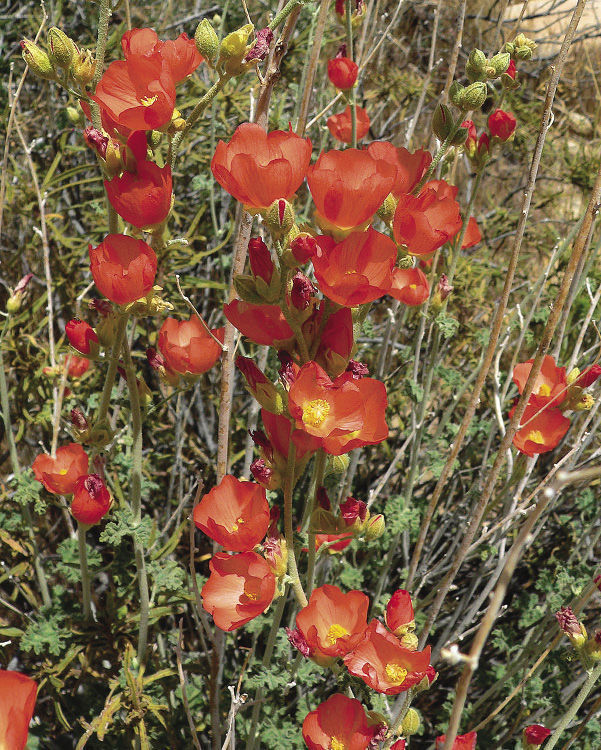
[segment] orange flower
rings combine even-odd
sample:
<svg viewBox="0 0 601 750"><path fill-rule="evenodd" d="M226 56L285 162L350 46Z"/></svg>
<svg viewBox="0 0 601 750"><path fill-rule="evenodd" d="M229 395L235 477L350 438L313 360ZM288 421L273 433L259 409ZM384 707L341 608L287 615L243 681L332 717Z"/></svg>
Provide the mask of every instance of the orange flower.
<svg viewBox="0 0 601 750"><path fill-rule="evenodd" d="M233 325L245 336L257 344L284 348L294 337L294 333L285 319L279 306L275 305L247 303L239 300L235 300L224 306L224 314L228 321Z"/></svg>
<svg viewBox="0 0 601 750"><path fill-rule="evenodd" d="M70 510L74 518L79 522L86 525L93 525L99 522L109 510L112 501L111 496L102 478L96 473L79 477L75 484L74 495Z"/></svg>
<svg viewBox="0 0 601 750"><path fill-rule="evenodd" d="M458 204L455 199L457 189L441 180L426 183L417 197L408 194L400 195L393 222L394 237L398 243L406 245L409 253L416 255L429 255L455 236L461 229L462 223Z"/></svg>
<svg viewBox="0 0 601 750"><path fill-rule="evenodd" d="M405 269L395 268L393 272L392 283L389 294L400 301L409 306L416 306L421 304L429 297L429 284L426 275L418 268Z"/></svg>
<svg viewBox="0 0 601 750"><path fill-rule="evenodd" d="M556 407L564 401L567 395L567 385L566 368L557 366L552 356L545 355L540 372L535 381L531 399L542 406L549 405ZM514 367L512 379L517 386L520 393L522 393L531 370L534 359L529 360Z"/></svg>
<svg viewBox="0 0 601 750"><path fill-rule="evenodd" d="M372 158L368 151L353 149L341 151L334 150L322 153L315 164L309 168L307 178L309 186L317 212L317 222L326 228L330 227L346 231L369 222L391 190L396 174L395 166L382 160Z"/></svg>
<svg viewBox="0 0 601 750"><path fill-rule="evenodd" d="M392 270L396 261L397 251L395 243L389 238L370 227L367 232L354 232L337 244L332 238L325 236L317 238L319 248L312 260L316 278L323 294L333 301L343 306L352 307L371 302L386 294L392 283Z"/></svg>
<svg viewBox="0 0 601 750"><path fill-rule="evenodd" d="M313 590L306 606L300 610L296 617L296 625L308 646L310 657L317 663L323 666L330 664L335 659L343 656L351 651L361 640L367 627L367 615L369 607L369 599L363 592L356 590L344 593L336 586L326 584Z"/></svg>
<svg viewBox="0 0 601 750"><path fill-rule="evenodd" d="M305 718L302 729L303 738L309 750L366 750L373 737L373 730L368 724L366 714L361 702L338 693L331 696L315 710L310 712Z"/></svg>
<svg viewBox="0 0 601 750"><path fill-rule="evenodd" d="M167 65L176 84L183 80L194 71L203 60L196 47L194 40L188 38L187 34L183 33L175 40L160 41L155 31L149 28L133 29L124 33L121 42L122 49L126 60L136 55L151 57L157 53Z"/></svg>
<svg viewBox="0 0 601 750"><path fill-rule="evenodd" d="M76 443L71 443L57 449L55 459L47 454L39 454L34 461L32 467L35 477L50 493L67 495L73 493L76 483L80 476L87 474L89 459L82 446Z"/></svg>
<svg viewBox="0 0 601 750"><path fill-rule="evenodd" d="M218 343L209 334L205 326L194 313L189 320L179 321L171 317L166 318L159 332L158 339L158 347L164 358L168 368L183 375L199 375L211 369L220 358L222 350ZM224 328L211 329L211 333L219 341L223 342L224 336Z"/></svg>
<svg viewBox="0 0 601 750"><path fill-rule="evenodd" d="M225 631L235 630L264 612L272 602L275 592L276 579L265 559L253 551L231 555L220 553L215 554L209 564L211 573L201 592L204 607L213 617L216 626Z"/></svg>
<svg viewBox="0 0 601 750"><path fill-rule="evenodd" d="M348 144L352 143L352 115L350 105L348 105L345 110L341 113L330 116L326 121L326 125L333 138L343 143ZM370 119L366 110L360 106L356 106L356 134L357 140L361 140L368 133L370 126Z"/></svg>
<svg viewBox="0 0 601 750"><path fill-rule="evenodd" d="M394 635L399 636L406 632L414 629L414 612L410 594L407 590L398 589L391 597L386 607L385 620L387 627L392 631Z"/></svg>
<svg viewBox="0 0 601 750"><path fill-rule="evenodd" d="M311 141L286 131L274 131L267 133L259 125L252 123L244 123L237 128L228 144L222 141L218 144L211 163L211 168L216 181L238 201L254 209L265 209L278 199L289 199L297 190L305 177L311 156Z"/></svg>
<svg viewBox="0 0 601 750"><path fill-rule="evenodd" d="M512 113L504 111L500 109L497 109L489 115L488 122L488 126L491 136L499 138L502 141L507 141L513 134L515 130L517 122L515 117Z"/></svg>
<svg viewBox="0 0 601 750"><path fill-rule="evenodd" d="M369 687L378 692L391 695L405 691L419 683L425 675L430 662L430 646L423 651L411 651L403 647L397 638L392 634L377 620L372 620L367 629L363 638L354 650L344 657L344 662L350 673L362 679Z"/></svg>
<svg viewBox="0 0 601 750"><path fill-rule="evenodd" d="M125 305L143 297L152 290L157 270L157 258L152 248L143 241L132 237L120 234L110 234L96 247L89 246L90 268L96 286L103 295L116 304Z"/></svg>
<svg viewBox="0 0 601 750"><path fill-rule="evenodd" d="M27 741L29 726L35 707L38 686L36 682L25 675L15 671L0 670L0 748L7 750L24 750Z"/></svg>
<svg viewBox="0 0 601 750"><path fill-rule="evenodd" d="M475 750L476 746L477 734L476 732L471 732L464 735L458 735L453 742L451 750ZM436 738L436 750L442 750L446 741L446 735L443 735Z"/></svg>
<svg viewBox="0 0 601 750"><path fill-rule="evenodd" d="M193 511L193 520L197 527L225 549L229 551L240 552L250 551L263 540L268 529L270 516L264 488L253 482L241 481L230 475L226 475L217 486L204 495Z"/></svg>
<svg viewBox="0 0 601 750"><path fill-rule="evenodd" d="M120 176L115 176L109 181L105 180L104 185L110 202L119 215L127 222L141 229L149 228L158 225L166 219L171 209L172 199L172 179L170 165L161 167L146 158L146 134L141 131L135 131L128 140L128 145L135 157L135 166L133 171L126 171Z"/></svg>
<svg viewBox="0 0 601 750"><path fill-rule="evenodd" d="M411 193L426 172L432 161L432 155L427 151L420 149L412 153L403 147L397 148L388 142L377 141L370 144L366 149L372 158L382 160L396 167L396 176L390 192L397 198L401 195Z"/></svg>
<svg viewBox="0 0 601 750"><path fill-rule="evenodd" d="M552 407L545 407L538 403L538 396L529 402L520 421L520 425L524 425L516 433L513 439L513 445L521 452L531 457L537 454L545 453L554 449L566 434L571 424L569 419L563 415L559 409ZM509 418L513 417L515 406L509 413Z"/></svg>
<svg viewBox="0 0 601 750"><path fill-rule="evenodd" d="M73 318L65 325L65 332L71 346L77 351L84 355L97 356L99 349L99 340L95 331L87 322L83 321L78 318Z"/></svg>
<svg viewBox="0 0 601 750"><path fill-rule="evenodd" d="M68 374L70 377L77 378L81 377L90 368L90 360L84 357L79 357L75 355L69 355L67 359L68 365Z"/></svg>
<svg viewBox="0 0 601 750"><path fill-rule="evenodd" d="M356 382L345 382L338 385L334 384L322 368L316 362L309 362L301 368L289 391L289 410L298 428L317 438L323 439L333 435L346 435L362 428L365 416L362 396Z"/></svg>
<svg viewBox="0 0 601 750"><path fill-rule="evenodd" d="M152 56L132 55L129 60L112 62L98 83L95 93L90 98L98 104L102 111L106 112L114 125L119 129L147 131L160 128L171 121L176 97L175 84L170 68L165 60L156 52Z"/></svg>
<svg viewBox="0 0 601 750"><path fill-rule="evenodd" d="M378 380L364 377L356 379L351 372L345 372L334 381L335 387L341 387L345 384L354 384L358 390L363 406L363 421L361 427L349 433L332 433L323 440L323 447L325 451L333 455L340 455L361 446L378 444L388 437L388 428L385 417L387 405L387 397L385 384Z"/></svg>
<svg viewBox="0 0 601 750"><path fill-rule="evenodd" d="M473 216L469 218L468 225L463 240L461 249L466 249L476 245L482 240L482 235L476 220Z"/></svg>
<svg viewBox="0 0 601 750"><path fill-rule="evenodd" d="M327 71L330 82L338 89L342 91L346 91L352 88L357 80L358 70L358 65L351 59L342 55L329 60L327 64Z"/></svg>

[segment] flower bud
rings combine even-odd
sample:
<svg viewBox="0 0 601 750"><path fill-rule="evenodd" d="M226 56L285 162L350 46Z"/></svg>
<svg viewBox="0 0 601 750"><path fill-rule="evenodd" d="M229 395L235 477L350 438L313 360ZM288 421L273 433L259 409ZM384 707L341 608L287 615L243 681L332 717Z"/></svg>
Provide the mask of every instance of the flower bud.
<svg viewBox="0 0 601 750"><path fill-rule="evenodd" d="M397 200L392 193L390 193L379 208L377 214L385 223L389 223L393 220L397 205L398 201Z"/></svg>
<svg viewBox="0 0 601 750"><path fill-rule="evenodd" d="M348 454L344 454L337 456L329 456L327 462L325 475L332 474L343 474L347 470L349 463L349 459Z"/></svg>
<svg viewBox="0 0 601 750"><path fill-rule="evenodd" d="M73 499L70 510L73 516L78 522L88 526L98 523L110 508L112 500L109 492L101 477L97 474L91 474L80 477L75 484Z"/></svg>
<svg viewBox="0 0 601 750"><path fill-rule="evenodd" d="M306 310L309 306L315 294L315 288L311 281L303 274L298 271L293 278L290 294L290 298L292 303L297 310L302 311Z"/></svg>
<svg viewBox="0 0 601 750"><path fill-rule="evenodd" d="M200 54L204 57L208 64L212 66L219 49L219 39L213 27L205 17L198 25L194 37L196 47Z"/></svg>
<svg viewBox="0 0 601 750"><path fill-rule="evenodd" d="M219 54L218 63L223 65L226 71L232 75L236 75L244 71L246 67L243 63L243 59L247 52L247 42L254 29L253 24L248 24L227 35L222 41L219 50Z"/></svg>
<svg viewBox="0 0 601 750"><path fill-rule="evenodd" d="M12 314L17 313L20 309L24 298L27 292L27 288L31 279L33 278L33 274L28 274L20 280L7 301L6 310L7 314Z"/></svg>
<svg viewBox="0 0 601 750"><path fill-rule="evenodd" d="M73 318L67 323L65 328L65 332L70 344L77 352L90 358L94 358L98 355L100 347L98 337L95 331L88 323L77 318Z"/></svg>
<svg viewBox="0 0 601 750"><path fill-rule="evenodd" d="M592 662L597 662L601 661L601 630L597 630L593 638L591 638L587 641L586 648L586 653Z"/></svg>
<svg viewBox="0 0 601 750"><path fill-rule="evenodd" d="M302 265L308 262L318 250L318 246L315 240L312 236L305 234L301 234L294 239L290 244L290 250L295 260Z"/></svg>
<svg viewBox="0 0 601 750"><path fill-rule="evenodd" d="M582 371L582 375L576 368L571 372L577 371L577 375L574 381L576 384L582 388L586 388L593 384L601 375L601 365L597 364L592 365L587 367ZM569 378L571 377L568 375L568 382L572 382Z"/></svg>
<svg viewBox="0 0 601 750"><path fill-rule="evenodd" d="M268 536L263 543L263 554L276 578L282 578L286 573L287 569L288 555L287 544L285 538L281 535L277 536Z"/></svg>
<svg viewBox="0 0 601 750"><path fill-rule="evenodd" d="M56 27L52 27L48 32L47 36L47 40L49 52L49 57L53 65L66 69L70 67L74 56L77 51L74 42L60 29Z"/></svg>
<svg viewBox="0 0 601 750"><path fill-rule="evenodd" d="M255 364L252 359L242 356L238 356L236 360L236 365L246 380L247 388L251 394L259 403L262 407L275 414L282 414L284 410L284 403L282 394L276 387Z"/></svg>
<svg viewBox="0 0 601 750"><path fill-rule="evenodd" d="M89 424L82 410L78 408L71 409L70 415L71 423L79 442L82 442L81 436L88 432L89 428Z"/></svg>
<svg viewBox="0 0 601 750"><path fill-rule="evenodd" d="M365 502L349 497L340 505L340 514L346 526L350 528L354 534L358 535L362 534L369 520L370 514Z"/></svg>
<svg viewBox="0 0 601 750"><path fill-rule="evenodd" d="M478 49L474 49L470 54L466 63L465 70L466 76L469 78L470 82L479 81L483 81L487 79L486 70L488 63L485 53Z"/></svg>
<svg viewBox="0 0 601 750"><path fill-rule="evenodd" d="M271 282L274 270L274 266L270 251L261 237L250 238L248 245L248 254L251 271L255 278L260 277L268 286Z"/></svg>
<svg viewBox="0 0 601 750"><path fill-rule="evenodd" d="M276 199L267 210L266 214L264 218L264 223L274 238L279 239L288 234L294 225L295 219L294 211L290 203L284 199Z"/></svg>
<svg viewBox="0 0 601 750"><path fill-rule="evenodd" d="M453 81L449 89L449 98L452 103L456 106L460 107L463 95L465 88L457 81Z"/></svg>
<svg viewBox="0 0 601 750"><path fill-rule="evenodd" d="M86 88L92 81L94 77L96 66L96 62L91 52L86 49L81 49L76 52L73 58L70 71L73 78L82 88Z"/></svg>
<svg viewBox="0 0 601 750"><path fill-rule="evenodd" d="M382 514L378 514L371 517L369 521L364 535L367 542L368 541L375 541L383 535L385 531L385 519Z"/></svg>
<svg viewBox="0 0 601 750"><path fill-rule="evenodd" d="M532 750L541 746L546 739L551 735L551 730L542 725L535 724L529 726L524 729L522 742L524 750Z"/></svg>
<svg viewBox="0 0 601 750"><path fill-rule="evenodd" d="M570 607L562 607L555 615L559 626L563 633L566 634L575 648L581 648L586 643L587 639L586 629L583 624L578 621L573 611Z"/></svg>
<svg viewBox="0 0 601 750"><path fill-rule="evenodd" d="M172 370L168 365L162 354L150 346L146 351L147 360L152 369L156 372L161 380L169 385L174 386L178 384L180 379L179 374Z"/></svg>
<svg viewBox="0 0 601 750"><path fill-rule="evenodd" d="M282 485L282 478L280 472L267 464L266 460L259 458L252 462L250 466L250 470L256 482L260 484L268 490L278 490Z"/></svg>
<svg viewBox="0 0 601 750"><path fill-rule="evenodd" d="M249 275L241 274L234 275L233 281L234 287L239 298L244 301L254 304L260 304L265 303L265 299L259 292L257 288L257 282L255 278Z"/></svg>
<svg viewBox="0 0 601 750"><path fill-rule="evenodd" d="M435 110L432 121L432 131L440 141L445 141L448 136L454 127L454 118L449 106L440 103Z"/></svg>
<svg viewBox="0 0 601 750"><path fill-rule="evenodd" d="M480 109L486 100L488 90L485 82L474 82L464 89L462 93L460 106L464 111Z"/></svg>
<svg viewBox="0 0 601 750"><path fill-rule="evenodd" d="M493 71L493 75L489 74L488 78L497 78L507 71L511 61L511 55L507 52L503 52L497 54L492 57L488 64Z"/></svg>
<svg viewBox="0 0 601 750"><path fill-rule="evenodd" d="M24 60L34 75L44 79L51 80L55 78L55 71L52 63L48 55L40 47L30 40L25 39L21 41L22 55Z"/></svg>
<svg viewBox="0 0 601 750"><path fill-rule="evenodd" d="M513 114L497 108L495 111L491 113L488 119L488 126L491 136L497 138L503 142L507 141L513 134L515 130L517 122Z"/></svg>
<svg viewBox="0 0 601 750"><path fill-rule="evenodd" d="M402 735L407 737L417 733L421 724L419 713L415 709L410 707L404 717L401 723L400 732Z"/></svg>

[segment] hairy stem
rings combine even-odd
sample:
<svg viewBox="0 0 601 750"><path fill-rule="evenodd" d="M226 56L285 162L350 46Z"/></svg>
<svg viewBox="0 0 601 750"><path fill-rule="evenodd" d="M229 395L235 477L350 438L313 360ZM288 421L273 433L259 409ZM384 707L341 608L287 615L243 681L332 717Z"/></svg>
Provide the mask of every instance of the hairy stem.
<svg viewBox="0 0 601 750"><path fill-rule="evenodd" d="M86 538L86 527L82 523L78 523L78 539L79 559L81 579L84 621L89 624L92 620L91 597L91 584L87 557Z"/></svg>

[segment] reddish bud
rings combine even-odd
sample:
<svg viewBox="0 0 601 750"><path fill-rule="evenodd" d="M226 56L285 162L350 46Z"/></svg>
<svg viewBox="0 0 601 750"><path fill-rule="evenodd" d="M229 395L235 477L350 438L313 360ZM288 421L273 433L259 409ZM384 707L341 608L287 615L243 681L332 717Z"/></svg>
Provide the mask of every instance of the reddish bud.
<svg viewBox="0 0 601 750"><path fill-rule="evenodd" d="M83 135L86 143L91 149L95 151L100 158L105 159L109 138L96 128L90 126L85 128Z"/></svg>
<svg viewBox="0 0 601 750"><path fill-rule="evenodd" d="M93 298L88 304L89 309L95 311L103 317L107 317L112 315L113 309L111 304L108 300L104 300L96 298Z"/></svg>
<svg viewBox="0 0 601 750"><path fill-rule="evenodd" d="M296 377L294 369L294 364L292 358L289 353L283 350L277 351L277 353L281 366L278 372L284 387L289 388L294 382Z"/></svg>
<svg viewBox="0 0 601 750"><path fill-rule="evenodd" d="M273 455L273 447L271 443L265 434L262 430L249 430L249 433L254 444L263 451L263 452L268 459L271 459Z"/></svg>
<svg viewBox="0 0 601 750"><path fill-rule="evenodd" d="M315 239L308 235L300 235L290 243L290 249L295 259L301 264L305 264L316 254L319 249L319 247Z"/></svg>
<svg viewBox="0 0 601 750"><path fill-rule="evenodd" d="M524 728L524 739L528 746L538 747L543 743L546 738L550 736L551 730L539 724L534 724Z"/></svg>
<svg viewBox="0 0 601 750"><path fill-rule="evenodd" d="M352 60L347 57L337 55L335 58L328 61L328 77L331 83L338 89L342 91L346 91L352 88L356 83L358 72L358 65Z"/></svg>
<svg viewBox="0 0 601 750"><path fill-rule="evenodd" d="M585 368L583 372L579 376L575 382L576 385L582 388L588 387L594 383L601 375L601 365L597 364L594 364L589 367Z"/></svg>
<svg viewBox="0 0 601 750"><path fill-rule="evenodd" d="M409 592L405 590L399 589L393 594L388 603L386 609L385 620L387 627L398 637L414 629L414 610Z"/></svg>
<svg viewBox="0 0 601 750"><path fill-rule="evenodd" d="M89 429L89 425L85 416L82 410L78 408L71 409L70 416L71 422L73 426L78 432L83 432Z"/></svg>
<svg viewBox="0 0 601 750"><path fill-rule="evenodd" d="M354 524L357 520L362 523L366 520L368 512L366 503L352 497L348 497L340 506L340 514L347 526Z"/></svg>
<svg viewBox="0 0 601 750"><path fill-rule="evenodd" d="M505 72L505 74L511 78L513 80L515 80L517 71L516 66L515 60L511 59L508 67Z"/></svg>
<svg viewBox="0 0 601 750"><path fill-rule="evenodd" d="M513 114L504 111L500 109L496 109L488 118L488 126L491 136L499 138L503 142L508 140L511 137L515 130L517 122Z"/></svg>
<svg viewBox="0 0 601 750"><path fill-rule="evenodd" d="M586 643L587 637L586 631L583 625L577 619L571 607L562 607L555 615L559 626L562 631L570 640L573 646L580 648Z"/></svg>
<svg viewBox="0 0 601 750"><path fill-rule="evenodd" d="M299 272L293 276L291 292L291 300L295 308L301 311L305 310L309 305L315 293L315 287L305 275Z"/></svg>
<svg viewBox="0 0 601 750"><path fill-rule="evenodd" d="M244 62L258 62L264 60L267 55L274 36L273 31L268 27L259 30L256 34L256 39L255 43L247 53L244 58Z"/></svg>
<svg viewBox="0 0 601 750"><path fill-rule="evenodd" d="M348 363L346 370L346 372L351 372L353 379L358 380L369 375L369 370L366 364L351 359Z"/></svg>
<svg viewBox="0 0 601 750"><path fill-rule="evenodd" d="M442 274L439 280L438 287L438 291L440 295L440 300L443 301L447 298L454 288L448 281L448 277L444 274Z"/></svg>
<svg viewBox="0 0 601 750"><path fill-rule="evenodd" d="M76 318L71 320L66 324L65 331L70 344L74 349L82 354L94 356L99 352L99 340L97 335L93 328L86 322Z"/></svg>
<svg viewBox="0 0 601 750"><path fill-rule="evenodd" d="M254 277L259 277L264 280L268 286L273 278L274 266L270 251L262 238L257 237L250 240L248 246L248 252L251 271Z"/></svg>
<svg viewBox="0 0 601 750"><path fill-rule="evenodd" d="M292 646L298 650L304 657L308 658L310 655L310 648L302 633L296 628L294 629L286 628L286 632L288 639Z"/></svg>
<svg viewBox="0 0 601 750"><path fill-rule="evenodd" d="M260 484L266 488L271 489L274 472L272 468L268 467L264 459L257 459L251 463L250 470L255 480Z"/></svg>

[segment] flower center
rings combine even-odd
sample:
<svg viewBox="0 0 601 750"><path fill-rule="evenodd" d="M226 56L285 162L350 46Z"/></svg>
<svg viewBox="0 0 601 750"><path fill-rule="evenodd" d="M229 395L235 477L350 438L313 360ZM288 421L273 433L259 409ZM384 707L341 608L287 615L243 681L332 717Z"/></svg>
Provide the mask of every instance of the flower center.
<svg viewBox="0 0 601 750"><path fill-rule="evenodd" d="M252 591L248 591L245 587L244 592L244 594L247 598L248 599L252 601L256 601L258 599L258 595Z"/></svg>
<svg viewBox="0 0 601 750"><path fill-rule="evenodd" d="M158 95L156 95L152 97L143 97L139 100L141 104L145 107L148 107L155 103L158 98Z"/></svg>
<svg viewBox="0 0 601 750"><path fill-rule="evenodd" d="M540 430L534 430L530 431L527 437L527 440L535 443L541 445L545 444L545 440Z"/></svg>
<svg viewBox="0 0 601 750"><path fill-rule="evenodd" d="M303 407L302 421L306 424L312 427L320 427L326 419L330 411L330 406L328 402L323 399L316 399L304 404Z"/></svg>
<svg viewBox="0 0 601 750"><path fill-rule="evenodd" d="M349 631L339 624L335 623L330 626L327 634L326 639L330 646L332 646L336 643L338 639L345 636L349 634Z"/></svg>
<svg viewBox="0 0 601 750"><path fill-rule="evenodd" d="M346 750L346 745L343 740L340 739L336 737L332 737L330 744L330 750Z"/></svg>
<svg viewBox="0 0 601 750"><path fill-rule="evenodd" d="M240 516L232 526L231 529L231 533L237 532L239 528L239 525L245 524L245 520L241 517Z"/></svg>
<svg viewBox="0 0 601 750"><path fill-rule="evenodd" d="M417 289L417 285L415 284L410 284L409 287L410 289L415 290Z"/></svg>
<svg viewBox="0 0 601 750"><path fill-rule="evenodd" d="M67 469L63 468L64 469L60 469L58 473L62 476L66 475L68 471Z"/></svg>
<svg viewBox="0 0 601 750"><path fill-rule="evenodd" d="M385 672L390 681L396 685L400 685L404 682L406 677L408 673L406 669L397 664L392 663L388 663L385 668Z"/></svg>
<svg viewBox="0 0 601 750"><path fill-rule="evenodd" d="M538 394L539 395L545 397L546 397L550 396L551 392L551 387L547 384L543 384L539 387Z"/></svg>

